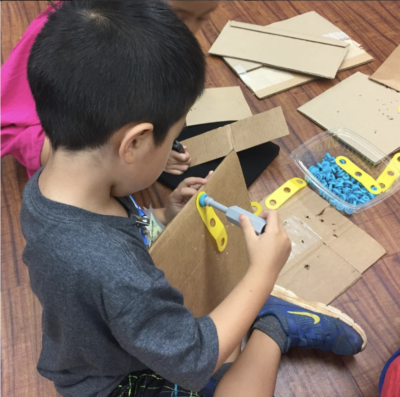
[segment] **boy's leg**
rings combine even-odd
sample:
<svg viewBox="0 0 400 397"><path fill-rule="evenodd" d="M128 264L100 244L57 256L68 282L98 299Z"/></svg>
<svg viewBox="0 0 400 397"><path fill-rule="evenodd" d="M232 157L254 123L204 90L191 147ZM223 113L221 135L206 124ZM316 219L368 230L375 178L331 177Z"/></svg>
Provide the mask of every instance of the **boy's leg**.
<svg viewBox="0 0 400 397"><path fill-rule="evenodd" d="M290 347L298 347L316 349L332 352L339 355L355 355L364 349L367 343L367 338L363 329L348 316L337 309L331 306L316 302L305 301L297 296L292 292L276 285L270 296L260 312L253 328L260 329L273 337L281 335L277 330L278 323L286 336L283 344L282 353L286 353ZM282 345L279 339L277 344Z"/></svg>
<svg viewBox="0 0 400 397"><path fill-rule="evenodd" d="M261 331L254 330L245 348L223 377L219 383L215 393L215 397L223 397L227 396L232 397L238 396L265 397L273 396L281 354L281 350L277 343L270 337Z"/></svg>
<svg viewBox="0 0 400 397"><path fill-rule="evenodd" d="M367 341L364 331L350 317L331 306L325 305L321 303L304 301L292 292L275 285L273 292L260 312L256 321L253 326L254 331L246 347L238 359L226 373L220 382L216 390L216 397L248 395L253 396L269 396L273 394L281 352L285 353L292 347L298 347L316 349L333 352L342 355L352 355L356 354L365 348Z"/></svg>

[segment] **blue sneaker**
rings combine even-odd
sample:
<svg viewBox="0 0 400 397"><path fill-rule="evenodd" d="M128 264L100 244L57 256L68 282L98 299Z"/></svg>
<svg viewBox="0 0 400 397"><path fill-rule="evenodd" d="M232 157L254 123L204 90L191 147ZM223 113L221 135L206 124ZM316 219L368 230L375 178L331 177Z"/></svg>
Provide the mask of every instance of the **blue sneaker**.
<svg viewBox="0 0 400 397"><path fill-rule="evenodd" d="M339 355L353 355L358 353L364 349L367 343L367 339L365 333L359 325L354 322L351 318L334 307L315 302L308 302L301 299L292 292L278 286L275 286L271 295L266 302L257 317L258 319L268 315L272 315L277 318L287 336L283 352L287 352L288 348L295 347L318 349L325 351L330 351Z"/></svg>

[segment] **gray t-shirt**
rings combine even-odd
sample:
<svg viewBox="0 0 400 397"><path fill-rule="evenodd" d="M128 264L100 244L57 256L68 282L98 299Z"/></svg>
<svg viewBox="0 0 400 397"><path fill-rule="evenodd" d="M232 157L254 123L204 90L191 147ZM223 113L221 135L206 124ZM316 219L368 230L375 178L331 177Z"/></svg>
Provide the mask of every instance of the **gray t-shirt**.
<svg viewBox="0 0 400 397"><path fill-rule="evenodd" d="M104 397L109 395L123 378L131 372L149 368L158 374L186 389L196 391L200 390L210 379L218 358L218 339L215 325L209 316L197 318L184 306L182 294L168 283L162 271L156 268L144 244L138 228L130 218L100 215L50 200L41 195L38 185L39 170L25 186L21 214L22 231L27 243L22 257L29 270L31 286L42 305L43 346L38 365L39 373L54 382L59 393L66 397ZM135 213L135 208L128 199L120 199L125 207Z"/></svg>

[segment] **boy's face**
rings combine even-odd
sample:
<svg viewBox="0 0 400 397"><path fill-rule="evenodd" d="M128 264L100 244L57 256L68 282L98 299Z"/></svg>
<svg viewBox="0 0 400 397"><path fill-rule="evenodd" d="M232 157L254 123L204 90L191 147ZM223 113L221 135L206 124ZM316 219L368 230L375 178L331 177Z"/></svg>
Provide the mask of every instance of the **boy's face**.
<svg viewBox="0 0 400 397"><path fill-rule="evenodd" d="M192 33L196 33L200 28L202 24L209 16L218 6L218 1L182 1L168 1L168 3L171 7L177 16L185 23L192 32Z"/></svg>
<svg viewBox="0 0 400 397"><path fill-rule="evenodd" d="M156 146L154 142L152 130L152 125L148 123L144 123L124 131L118 140L117 144L118 156L119 159L115 165L114 170L118 177L112 189L111 194L117 197L122 197L147 188L157 180L165 168L172 149L174 140L178 137L183 128L186 118L186 114L181 119L170 128L164 141L161 145ZM119 171L115 168L118 167Z"/></svg>

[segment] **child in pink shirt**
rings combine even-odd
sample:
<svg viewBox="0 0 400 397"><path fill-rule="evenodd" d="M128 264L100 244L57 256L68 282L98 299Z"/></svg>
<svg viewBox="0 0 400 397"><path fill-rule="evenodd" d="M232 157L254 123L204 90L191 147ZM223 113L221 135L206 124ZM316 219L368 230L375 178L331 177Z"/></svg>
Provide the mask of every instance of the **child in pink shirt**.
<svg viewBox="0 0 400 397"><path fill-rule="evenodd" d="M48 13L52 11L52 7L47 7L30 25L19 42L14 48L1 70L1 98L2 102L1 113L1 157L11 153L19 162L27 168L28 176L30 177L41 167L40 156L45 139L45 135L36 112L34 100L32 96L27 77L27 63L31 48L37 36L46 22Z"/></svg>
<svg viewBox="0 0 400 397"><path fill-rule="evenodd" d="M36 112L34 100L32 96L27 77L27 67L28 59L33 43L47 21L47 15L53 11L53 6L50 6L31 23L19 42L14 48L1 69L1 157L10 154L26 167L29 178L43 165L47 162L50 150L50 144L46 137ZM199 29L201 24L216 7L218 3L213 2L170 1L170 6L189 28L193 32ZM172 150L165 171L174 174L182 174L190 166L190 156L188 152L180 153ZM56 7L62 2L56 2Z"/></svg>

